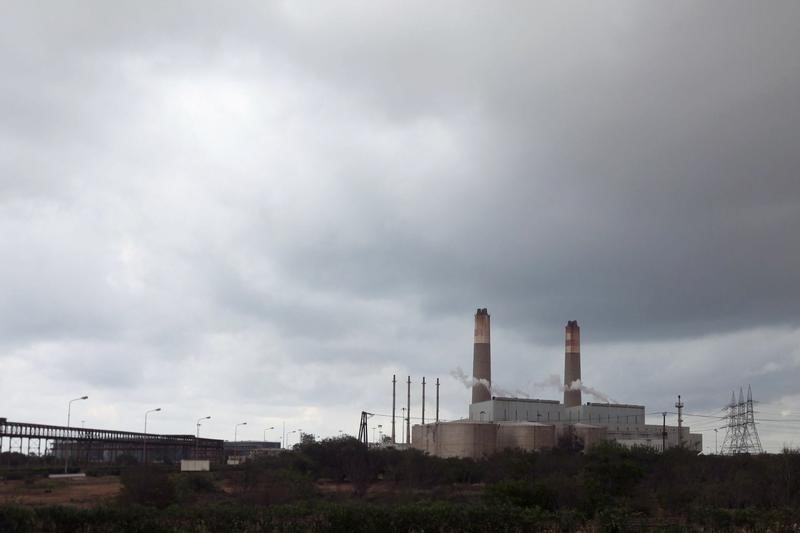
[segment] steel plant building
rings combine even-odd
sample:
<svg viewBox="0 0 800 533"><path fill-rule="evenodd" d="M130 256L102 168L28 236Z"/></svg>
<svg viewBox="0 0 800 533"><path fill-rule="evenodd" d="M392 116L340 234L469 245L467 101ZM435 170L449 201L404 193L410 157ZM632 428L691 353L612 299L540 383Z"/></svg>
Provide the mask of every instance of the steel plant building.
<svg viewBox="0 0 800 533"><path fill-rule="evenodd" d="M540 450L554 447L561 437L573 435L587 448L601 441L613 441L626 446L646 446L658 449L682 446L698 452L702 450L702 434L692 434L688 427L645 424L645 406L627 404L582 402L580 359L580 329L576 321L568 321L565 333L564 403L554 400L501 397L491 395L490 317L486 308L476 311L474 341L472 402L469 406L469 417L462 420L415 425L412 432L412 446L433 455L444 457L479 457L507 449Z"/></svg>

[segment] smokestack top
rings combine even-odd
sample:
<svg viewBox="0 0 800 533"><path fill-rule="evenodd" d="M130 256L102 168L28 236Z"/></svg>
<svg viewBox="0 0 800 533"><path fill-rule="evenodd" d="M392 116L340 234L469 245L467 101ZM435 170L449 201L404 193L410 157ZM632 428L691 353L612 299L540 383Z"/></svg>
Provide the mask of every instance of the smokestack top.
<svg viewBox="0 0 800 533"><path fill-rule="evenodd" d="M490 316L486 308L478 308L475 315L474 343L490 343Z"/></svg>
<svg viewBox="0 0 800 533"><path fill-rule="evenodd" d="M576 320L569 320L565 329L565 341L566 353L580 353L580 328Z"/></svg>

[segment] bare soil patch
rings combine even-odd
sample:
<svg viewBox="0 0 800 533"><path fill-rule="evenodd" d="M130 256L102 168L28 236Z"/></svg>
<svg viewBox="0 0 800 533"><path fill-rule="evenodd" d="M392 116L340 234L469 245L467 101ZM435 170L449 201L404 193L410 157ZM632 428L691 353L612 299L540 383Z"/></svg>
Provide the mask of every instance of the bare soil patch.
<svg viewBox="0 0 800 533"><path fill-rule="evenodd" d="M0 480L0 504L13 503L24 505L70 505L87 508L110 500L118 496L121 488L119 476L106 476L69 479L52 479L44 478L32 480Z"/></svg>

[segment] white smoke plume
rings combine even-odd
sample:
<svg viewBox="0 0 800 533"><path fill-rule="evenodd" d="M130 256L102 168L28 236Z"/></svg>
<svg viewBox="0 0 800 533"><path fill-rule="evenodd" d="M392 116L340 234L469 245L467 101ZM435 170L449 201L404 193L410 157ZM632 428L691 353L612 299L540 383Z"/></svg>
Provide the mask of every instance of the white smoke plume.
<svg viewBox="0 0 800 533"><path fill-rule="evenodd" d="M588 394L594 398L602 402L607 403L613 403L615 404L619 402L600 391L591 387L582 384L581 380L576 380L569 386L570 390L580 390Z"/></svg>
<svg viewBox="0 0 800 533"><path fill-rule="evenodd" d="M510 392L500 388L495 385L493 386L487 379L481 379L469 376L459 367L457 367L450 371L450 375L461 383L467 388L471 388L476 384L485 387L490 393L490 395L497 396L513 396ZM530 397L523 392L524 397ZM514 391L518 393L522 391Z"/></svg>
<svg viewBox="0 0 800 533"><path fill-rule="evenodd" d="M494 396L499 396L523 398L530 398L531 395L519 389L514 390L513 393L491 384L488 380L475 378L467 375L459 366L450 371L450 375L461 383L467 388L471 388L477 384L484 387ZM553 387L562 392L566 390L580 390L601 402L608 403L619 403L611 397L596 389L583 384L580 380L576 380L568 387L563 384L560 375L552 374L545 380L534 384L535 387Z"/></svg>
<svg viewBox="0 0 800 533"><path fill-rule="evenodd" d="M584 384L579 380L573 381L568 387L563 384L560 376L552 373L547 379L534 385L538 387L556 387L559 391L572 390L579 390L604 403L619 403L614 399L600 391Z"/></svg>
<svg viewBox="0 0 800 533"><path fill-rule="evenodd" d="M454 378L460 382L467 388L471 388L477 384L481 385L487 389L491 393L492 389L491 385L489 381L485 379L480 379L473 377L468 376L460 367L456 367L455 369L450 371L450 375Z"/></svg>

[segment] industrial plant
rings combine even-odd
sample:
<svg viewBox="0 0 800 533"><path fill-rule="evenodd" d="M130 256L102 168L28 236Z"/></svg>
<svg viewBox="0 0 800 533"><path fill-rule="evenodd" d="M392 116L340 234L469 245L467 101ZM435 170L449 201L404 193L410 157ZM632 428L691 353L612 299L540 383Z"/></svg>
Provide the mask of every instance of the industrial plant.
<svg viewBox="0 0 800 533"><path fill-rule="evenodd" d="M476 310L475 319L473 359L472 400L468 408L468 418L446 422L421 423L412 428L412 446L429 454L442 457L482 457L505 449L540 450L554 447L560 442L575 442L586 448L603 441L613 441L626 446L645 446L660 450L681 446L698 452L702 450L702 435L691 433L689 428L682 425L680 411L683 406L679 397L676 406L679 410L678 426L646 424L644 405L592 402L582 403L580 328L577 321L568 321L565 330L565 350L563 392L563 403L556 400L496 396L492 395L491 366L490 317L486 308Z"/></svg>

